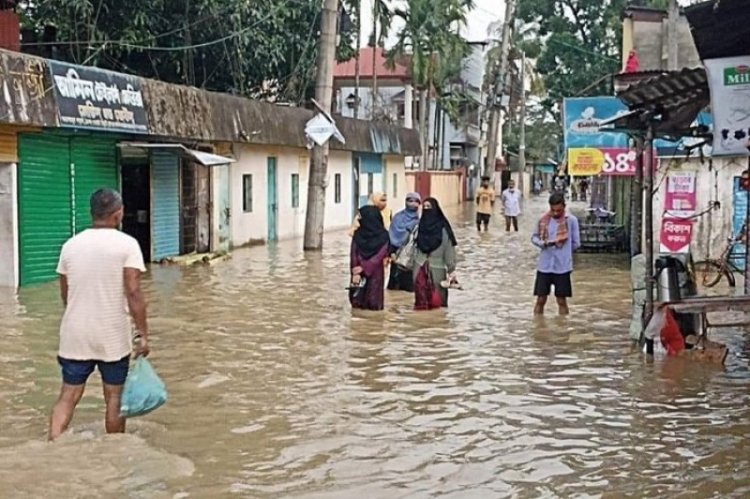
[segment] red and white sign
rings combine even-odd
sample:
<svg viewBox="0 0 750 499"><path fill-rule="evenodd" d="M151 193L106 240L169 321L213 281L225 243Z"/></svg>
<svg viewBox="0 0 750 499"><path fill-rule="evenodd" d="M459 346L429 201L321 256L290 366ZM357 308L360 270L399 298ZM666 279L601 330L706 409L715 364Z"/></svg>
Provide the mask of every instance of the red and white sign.
<svg viewBox="0 0 750 499"><path fill-rule="evenodd" d="M694 172L670 172L667 178L667 186L665 200L665 211L673 217L687 218L695 214L697 205L696 192L696 177Z"/></svg>
<svg viewBox="0 0 750 499"><path fill-rule="evenodd" d="M634 176L636 172L636 161L637 155L635 150L624 147L593 147L585 149L588 151L595 149L602 153L604 160L599 175L606 176ZM592 174L587 173L578 168L578 165L569 165L570 175L587 176ZM573 157L575 149L570 149L568 152L569 159ZM656 154L654 154L654 170L657 163Z"/></svg>
<svg viewBox="0 0 750 499"><path fill-rule="evenodd" d="M693 227L693 221L674 218L670 218L664 217L662 223L660 237L660 252L665 253L688 253L692 239Z"/></svg>

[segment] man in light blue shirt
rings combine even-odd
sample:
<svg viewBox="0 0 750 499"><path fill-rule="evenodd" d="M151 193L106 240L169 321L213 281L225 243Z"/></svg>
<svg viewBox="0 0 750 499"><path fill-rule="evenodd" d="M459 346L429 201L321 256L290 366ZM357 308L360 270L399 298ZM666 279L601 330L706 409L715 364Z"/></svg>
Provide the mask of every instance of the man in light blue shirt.
<svg viewBox="0 0 750 499"><path fill-rule="evenodd" d="M549 295L553 286L560 315L567 315L569 311L567 299L572 297L571 274L573 270L573 252L580 247L580 232L578 220L574 215L566 213L566 205L563 193L555 192L549 199L550 211L541 218L532 237L532 243L541 249L538 264L534 293L537 298L534 311L534 315L542 315Z"/></svg>

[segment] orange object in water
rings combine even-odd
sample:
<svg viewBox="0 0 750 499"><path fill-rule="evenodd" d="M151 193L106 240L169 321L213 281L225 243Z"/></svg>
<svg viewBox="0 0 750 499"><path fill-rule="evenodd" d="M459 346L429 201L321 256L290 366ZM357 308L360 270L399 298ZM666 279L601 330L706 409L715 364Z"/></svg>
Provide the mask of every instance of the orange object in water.
<svg viewBox="0 0 750 499"><path fill-rule="evenodd" d="M673 311L668 308L665 312L665 323L660 332L661 342L664 347L667 351L669 355L679 355L685 348L685 341L678 324Z"/></svg>

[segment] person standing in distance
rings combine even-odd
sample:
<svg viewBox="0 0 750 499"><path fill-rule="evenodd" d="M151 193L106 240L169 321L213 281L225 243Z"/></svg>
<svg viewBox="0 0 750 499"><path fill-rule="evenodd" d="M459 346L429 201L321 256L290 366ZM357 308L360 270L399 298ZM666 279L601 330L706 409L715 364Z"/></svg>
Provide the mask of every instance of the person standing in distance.
<svg viewBox="0 0 750 499"><path fill-rule="evenodd" d="M555 290L555 295L560 315L567 315L569 311L567 299L572 297L572 287L571 276L573 269L573 252L580 247L580 232L578 220L575 216L566 212L566 206L564 194L559 192L554 192L549 199L550 210L541 218L535 231L532 236L532 243L541 249L538 264L534 293L536 297L536 304L534 310L534 315L542 315L553 286Z"/></svg>
<svg viewBox="0 0 750 499"><path fill-rule="evenodd" d="M502 207L506 222L506 232L511 232L511 225L516 232L519 232L518 223L518 218L521 214L521 205L522 195L521 191L515 188L515 180L510 180L508 184L508 188L503 191L501 195L502 201Z"/></svg>
<svg viewBox="0 0 750 499"><path fill-rule="evenodd" d="M62 371L63 385L50 417L49 440L54 440L68 428L89 377L96 367L101 374L106 407L105 426L107 433L121 433L125 431L125 419L120 417L121 396L128 371L133 339L131 321L131 316L141 340L134 353L135 357L148 355L149 351L146 305L140 284L141 274L146 270L139 244L134 238L119 231L124 213L122 198L117 191L110 189L99 189L90 198L93 226L68 240L62 248L57 271L60 277L60 292L65 309L61 323L58 359Z"/></svg>
<svg viewBox="0 0 750 499"><path fill-rule="evenodd" d="M481 180L481 185L476 194L476 202L477 206L476 211L476 221L477 229L480 233L482 230L482 226L484 226L484 231L487 232L490 220L492 215L496 197L495 191L490 185L490 177L484 176Z"/></svg>

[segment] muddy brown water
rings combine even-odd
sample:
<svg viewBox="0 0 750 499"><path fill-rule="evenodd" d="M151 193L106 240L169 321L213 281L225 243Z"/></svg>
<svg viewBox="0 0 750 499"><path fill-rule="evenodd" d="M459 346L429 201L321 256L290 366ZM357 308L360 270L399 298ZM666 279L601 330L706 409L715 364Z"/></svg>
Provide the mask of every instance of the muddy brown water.
<svg viewBox="0 0 750 499"><path fill-rule="evenodd" d="M469 210L452 213L460 244L460 277L466 290L452 292L448 311L413 313L409 294L389 293L384 313L351 313L345 295L348 240L345 234L328 235L323 253L303 255L298 241L236 251L230 261L211 267L153 268L146 280L153 338L152 361L169 386L171 401L152 415L130 421L127 435L103 436L100 384L95 374L69 433L52 445L44 442L47 414L60 386L55 353L61 308L55 284L0 295L0 497L213 497L302 498L689 497L746 497L750 495L750 379L747 341L741 331L720 331L715 337L729 344L732 352L724 369L658 356L652 363L631 351L627 333L630 297L627 259L610 255L578 255L571 317L531 317L535 251L529 243L529 232L544 203L530 203L519 234L505 234L496 216L489 234L476 234Z"/></svg>

